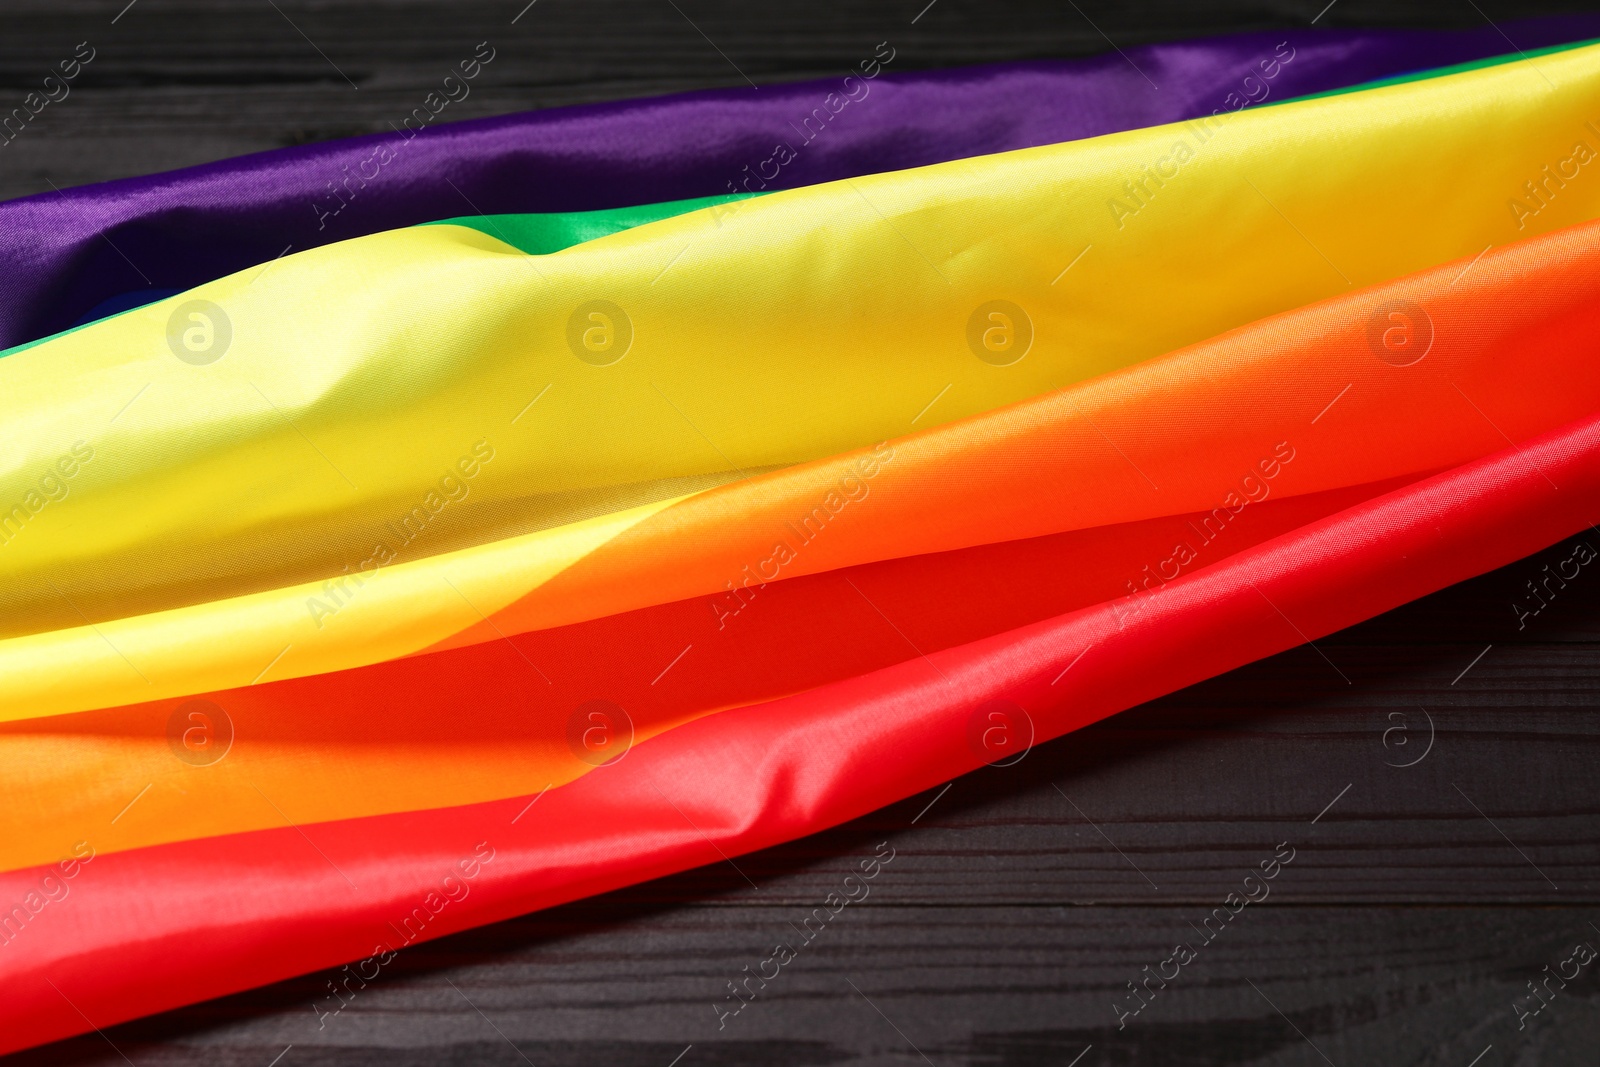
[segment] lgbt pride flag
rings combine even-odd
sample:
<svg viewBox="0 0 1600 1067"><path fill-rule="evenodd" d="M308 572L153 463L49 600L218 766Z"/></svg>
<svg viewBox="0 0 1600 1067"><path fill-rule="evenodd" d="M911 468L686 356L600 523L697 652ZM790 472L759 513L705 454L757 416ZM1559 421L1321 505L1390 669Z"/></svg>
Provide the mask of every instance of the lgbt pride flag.
<svg viewBox="0 0 1600 1067"><path fill-rule="evenodd" d="M1153 697L1326 634L1544 547L1600 519L1600 164L1600 19L1543 23L1535 48L1503 56L1498 34L1352 33L1248 36L1143 49L1138 66L1162 83L1159 103L1132 94L1122 58L899 76L887 45L848 77L746 98L722 92L534 115L306 148L0 205L6 256L0 363L0 773L13 822L0 843L0 1050L24 1047L324 967L381 968L408 944L786 841L868 812ZM103 256L102 243L152 271L137 285Z"/></svg>

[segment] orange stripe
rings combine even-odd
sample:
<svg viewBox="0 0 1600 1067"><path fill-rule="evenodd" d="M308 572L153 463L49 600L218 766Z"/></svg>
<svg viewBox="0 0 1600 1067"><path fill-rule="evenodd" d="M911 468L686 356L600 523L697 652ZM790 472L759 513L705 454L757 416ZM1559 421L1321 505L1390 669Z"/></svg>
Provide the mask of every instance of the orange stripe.
<svg viewBox="0 0 1600 1067"><path fill-rule="evenodd" d="M233 746L213 765L184 763L168 725L189 703L179 699L0 725L0 781L5 781L12 828L0 843L0 870L55 860L64 843L88 838L100 853L248 830L462 804L532 793L571 781L591 769L569 746L569 721L581 704L602 697L628 710L639 741L709 713L785 696L1115 597L1143 566L1168 556L1176 539L1197 539L1183 516L889 561L770 585L722 627L703 599L677 602L495 642L351 670L209 694L211 724L180 721L180 729L232 722ZM1213 562L1388 488L1366 486L1334 493L1271 499L1248 508L1204 556Z"/></svg>
<svg viewBox="0 0 1600 1067"><path fill-rule="evenodd" d="M1305 493L1407 476L1458 464L1585 415L1600 405L1600 370L1589 353L1600 322L1600 225L1591 223L1434 269L1400 281L1272 317L1156 360L894 442L891 461L874 463L871 451L853 452L705 491L633 525L503 610L431 648L449 648L693 596L723 593L750 575L791 577L871 561L1209 509L1285 443L1298 454L1297 483ZM1407 328L1385 312L1404 304L1432 342L1421 361L1400 367L1406 353L1384 349L1384 332ZM859 480L865 497L842 505L822 536L806 541L802 520ZM778 565L780 542L795 558Z"/></svg>
<svg viewBox="0 0 1600 1067"><path fill-rule="evenodd" d="M1150 567L1201 567L1271 533L1273 514L1292 524L1376 491L1373 482L1413 477L1496 449L1597 406L1600 375L1588 357L1600 318L1600 227L1590 226L1486 256L1458 281L1465 264L1260 323L1154 363L899 442L868 478L859 454L729 486L669 509L600 549L494 620L500 633L540 629L514 648L486 626L460 636L457 651L232 691L213 698L233 716L239 739L223 763L195 769L169 752L166 726L178 700L9 724L0 729L0 772L19 831L0 848L6 867L42 861L144 793L95 843L105 851L199 835L524 794L587 770L566 746L567 718L581 702L603 696L626 706L642 737L723 708L792 692L1114 595ZM1369 342L1368 325L1385 302L1404 299L1425 308L1435 337L1425 359L1406 367L1386 362ZM795 557L735 615L703 597L768 557L777 537L795 540ZM1192 514L1196 539L1209 541L1201 512L1247 491L1247 474L1273 497L1244 507L1192 561L1170 562ZM805 543L790 528L853 470L863 490ZM852 575L853 591L825 571L876 560Z"/></svg>

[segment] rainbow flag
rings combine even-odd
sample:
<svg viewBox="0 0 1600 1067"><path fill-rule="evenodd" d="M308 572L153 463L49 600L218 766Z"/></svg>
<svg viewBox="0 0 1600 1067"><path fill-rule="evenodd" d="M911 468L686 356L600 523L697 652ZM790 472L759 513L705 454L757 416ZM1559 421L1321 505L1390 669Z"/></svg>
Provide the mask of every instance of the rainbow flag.
<svg viewBox="0 0 1600 1067"><path fill-rule="evenodd" d="M902 76L886 44L847 77L764 93L759 106L728 92L551 113L317 146L0 206L0 234L32 257L7 257L0 395L6 462L0 470L0 769L14 823L0 845L0 1052L326 967L370 979L409 944L793 839L866 813L1158 695L1307 641L1545 547L1600 518L1600 221L1600 19L1545 22L1525 52L1499 55L1498 33L1258 35L1153 47L1123 57ZM100 256L100 236L152 272L137 286ZM386 192L387 166L427 174ZM1159 81L1160 94L1129 96L1130 79Z"/></svg>

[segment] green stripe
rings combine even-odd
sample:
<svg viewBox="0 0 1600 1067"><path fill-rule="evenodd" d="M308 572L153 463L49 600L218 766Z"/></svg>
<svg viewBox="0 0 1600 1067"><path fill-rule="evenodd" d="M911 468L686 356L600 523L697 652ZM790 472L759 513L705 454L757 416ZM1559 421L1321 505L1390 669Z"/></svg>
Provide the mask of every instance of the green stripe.
<svg viewBox="0 0 1600 1067"><path fill-rule="evenodd" d="M475 229L525 253L535 255L550 254L572 246L639 226L710 207L736 202L765 194L748 193L713 196L585 212L501 214L446 219L419 225L455 225ZM1430 79L1563 52L1600 43L1600 37L1523 52L1510 53L1373 80L1346 87L1256 105L1264 107L1323 98ZM134 308L1 351L0 358L20 352L139 309Z"/></svg>
<svg viewBox="0 0 1600 1067"><path fill-rule="evenodd" d="M454 225L476 229L528 254L539 255L550 254L575 245L635 227L703 209L751 198L757 194L722 195L594 211L538 214L505 214L452 218L422 225Z"/></svg>
<svg viewBox="0 0 1600 1067"><path fill-rule="evenodd" d="M550 254L571 246L649 223L705 208L738 201L765 194L731 194L586 212L508 214L456 218L418 225L455 225L479 230L525 253L537 255ZM0 358L12 355L140 309L129 309L0 351Z"/></svg>
<svg viewBox="0 0 1600 1067"><path fill-rule="evenodd" d="M1262 106L1275 106L1279 104L1324 98L1400 84L1408 83L1497 66L1526 59L1532 59L1600 43L1600 37L1581 41L1550 46L1526 52L1509 53L1456 64L1397 75L1273 102Z"/></svg>
<svg viewBox="0 0 1600 1067"><path fill-rule="evenodd" d="M68 335L139 309L135 307L99 319L93 320L35 340L23 343L0 352L0 358L13 355L64 336Z"/></svg>

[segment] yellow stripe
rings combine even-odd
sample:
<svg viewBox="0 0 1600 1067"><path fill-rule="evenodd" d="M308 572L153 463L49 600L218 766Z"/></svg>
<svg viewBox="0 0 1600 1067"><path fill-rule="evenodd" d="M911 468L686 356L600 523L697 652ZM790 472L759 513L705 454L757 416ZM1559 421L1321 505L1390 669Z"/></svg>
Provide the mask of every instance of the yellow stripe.
<svg viewBox="0 0 1600 1067"><path fill-rule="evenodd" d="M10 721L252 685L277 679L312 675L392 658L433 644L489 617L525 591L535 588L610 538L675 502L667 500L544 532L369 571L331 583L311 583L126 619L0 641L0 721Z"/></svg>
<svg viewBox="0 0 1600 1067"><path fill-rule="evenodd" d="M662 221L535 258L465 227L435 226L381 234L288 257L0 360L0 620L0 716L16 719L247 683L288 646L269 678L338 669L411 652L475 616L449 610L428 569L490 559L511 573L473 588L488 613L652 508L695 489L950 421L1159 354L1273 313L1596 215L1600 181L1586 165L1519 224L1509 204L1544 168L1600 141L1586 122L1600 113L1600 51L1593 47L1438 79L1243 113L1209 130L1187 123L798 190ZM199 367L177 358L166 334L174 310L197 299L222 308L233 336L222 358ZM625 358L606 367L568 345L569 321L596 300L624 307L634 337ZM316 629L304 585L358 569L384 539L397 557L382 580ZM968 337L1002 339L1006 320L972 316L996 299L1022 307L1033 328L1032 350L1008 367L978 359ZM493 451L450 503L438 486L476 448ZM420 534L406 545L384 531L421 507Z"/></svg>

